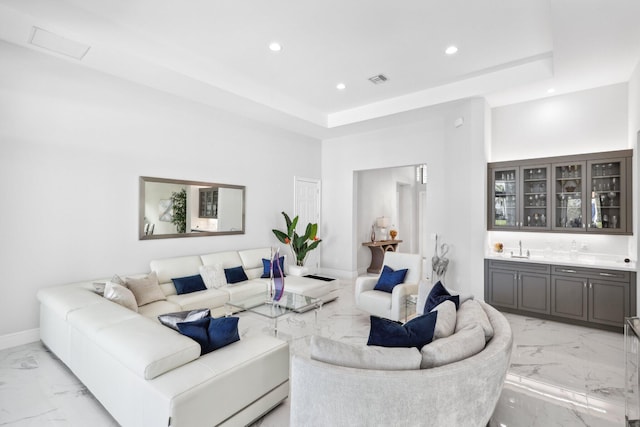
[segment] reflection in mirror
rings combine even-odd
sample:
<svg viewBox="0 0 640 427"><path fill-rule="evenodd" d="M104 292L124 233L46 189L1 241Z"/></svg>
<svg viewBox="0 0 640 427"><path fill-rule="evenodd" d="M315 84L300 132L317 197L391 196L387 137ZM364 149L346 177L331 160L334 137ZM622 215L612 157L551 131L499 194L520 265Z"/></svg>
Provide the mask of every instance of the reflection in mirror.
<svg viewBox="0 0 640 427"><path fill-rule="evenodd" d="M245 186L146 177L140 177L139 236L141 240L150 239L237 234L245 234Z"/></svg>

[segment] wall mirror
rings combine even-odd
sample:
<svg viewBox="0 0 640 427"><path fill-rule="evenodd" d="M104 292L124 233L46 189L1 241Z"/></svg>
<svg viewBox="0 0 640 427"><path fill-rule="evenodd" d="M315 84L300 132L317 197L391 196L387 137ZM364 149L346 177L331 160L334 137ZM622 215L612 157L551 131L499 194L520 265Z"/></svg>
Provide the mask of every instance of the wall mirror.
<svg viewBox="0 0 640 427"><path fill-rule="evenodd" d="M245 234L245 186L147 177L140 177L139 226L139 240L167 238L241 234Z"/></svg>

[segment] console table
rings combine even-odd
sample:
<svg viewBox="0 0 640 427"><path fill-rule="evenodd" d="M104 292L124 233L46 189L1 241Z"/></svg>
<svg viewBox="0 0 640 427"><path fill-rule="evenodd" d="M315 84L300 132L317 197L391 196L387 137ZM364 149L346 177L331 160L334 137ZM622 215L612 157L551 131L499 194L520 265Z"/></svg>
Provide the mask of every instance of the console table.
<svg viewBox="0 0 640 427"><path fill-rule="evenodd" d="M402 243L402 240L383 240L379 241L368 242L362 243L363 246L367 246L371 251L372 256L371 263L366 272L371 273L377 274L381 272L383 260L385 252L390 251L396 251L399 243Z"/></svg>

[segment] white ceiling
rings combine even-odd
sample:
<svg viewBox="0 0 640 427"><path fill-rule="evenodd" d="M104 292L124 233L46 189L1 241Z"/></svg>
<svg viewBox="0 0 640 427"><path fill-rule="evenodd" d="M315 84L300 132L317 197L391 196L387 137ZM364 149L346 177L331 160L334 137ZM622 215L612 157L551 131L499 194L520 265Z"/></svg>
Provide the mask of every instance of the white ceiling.
<svg viewBox="0 0 640 427"><path fill-rule="evenodd" d="M382 0L326 0L317 2L294 0L188 0L0 0L0 38L31 49L49 52L28 43L33 25L91 47L82 60L59 56L79 64L214 106L230 110L316 137L326 137L352 125L445 102L483 95L492 107L549 96L546 91L553 86L556 95L628 80L640 57L640 0L405 0L396 3ZM373 85L367 78L382 73L390 79L383 85ZM456 55L446 56L443 50L452 43L460 48ZM272 41L279 41L284 48L276 54L267 48ZM347 86L342 92L335 88L340 81Z"/></svg>

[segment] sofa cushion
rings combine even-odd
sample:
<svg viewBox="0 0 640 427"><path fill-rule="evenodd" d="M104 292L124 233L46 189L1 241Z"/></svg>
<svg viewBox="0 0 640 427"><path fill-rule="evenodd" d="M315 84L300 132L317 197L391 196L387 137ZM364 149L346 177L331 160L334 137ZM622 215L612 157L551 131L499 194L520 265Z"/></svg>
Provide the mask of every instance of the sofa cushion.
<svg viewBox="0 0 640 427"><path fill-rule="evenodd" d="M166 313L181 311L182 307L178 304L167 300L157 301L140 307L138 307L138 313L146 317L157 321L157 316Z"/></svg>
<svg viewBox="0 0 640 427"><path fill-rule="evenodd" d="M478 323L483 329L486 342L493 337L494 331L486 313L477 300L469 300L462 304L457 312L456 327L456 333L460 330Z"/></svg>
<svg viewBox="0 0 640 427"><path fill-rule="evenodd" d="M239 340L238 325L239 318L235 317L227 317L215 318L208 317L193 321L176 323L180 333L193 339L201 346L201 355L209 353Z"/></svg>
<svg viewBox="0 0 640 427"><path fill-rule="evenodd" d="M182 277L194 275L199 273L199 268L202 264L201 258L198 256L185 256L183 257L178 257L154 260L150 261L150 270L156 272L159 284L172 283L171 279L177 277Z"/></svg>
<svg viewBox="0 0 640 427"><path fill-rule="evenodd" d="M455 304L457 310L459 306L459 295L451 295L442 284L439 280L433 287L429 293L425 305L423 312L425 313L429 312L434 308L444 301L449 300L453 301Z"/></svg>
<svg viewBox="0 0 640 427"><path fill-rule="evenodd" d="M228 294L230 302L236 302L259 294L266 295L267 289L269 283L267 279L255 279L238 283L225 288L225 292Z"/></svg>
<svg viewBox="0 0 640 427"><path fill-rule="evenodd" d="M386 347L416 347L420 349L426 344L432 341L438 312L432 312L415 318L405 324L391 320L382 318L375 316L370 316L371 321L371 325L369 337L367 345L374 345Z"/></svg>
<svg viewBox="0 0 640 427"><path fill-rule="evenodd" d="M245 270L253 269L262 267L262 258L269 259L272 257L270 246L264 248L250 249L246 250L242 250L238 251L238 255L241 260L241 264Z"/></svg>
<svg viewBox="0 0 640 427"><path fill-rule="evenodd" d="M167 300L180 306L181 310L191 310L203 308L212 308L224 306L224 305L229 299L229 293L224 290L212 289L206 289L208 290L179 295L171 295L167 297Z"/></svg>
<svg viewBox="0 0 640 427"><path fill-rule="evenodd" d="M447 300L435 307L432 311L437 311L438 313L434 333L434 339L437 339L447 337L454 333L456 324L456 311L455 302Z"/></svg>
<svg viewBox="0 0 640 427"><path fill-rule="evenodd" d="M157 317L160 323L174 330L179 331L177 323L185 322L189 322L202 319L210 316L210 311L207 307L207 309L201 309L169 313L162 314Z"/></svg>
<svg viewBox="0 0 640 427"><path fill-rule="evenodd" d="M299 294L315 298L320 298L324 297L331 292L339 288L339 280L323 281L305 277L293 276L288 276L285 280L285 291L289 291L293 293Z"/></svg>
<svg viewBox="0 0 640 427"><path fill-rule="evenodd" d="M394 287L399 284L404 282L408 269L404 269L394 270L389 266L385 265L379 278L374 288L374 290L387 292L391 293Z"/></svg>
<svg viewBox="0 0 640 427"><path fill-rule="evenodd" d="M155 321L142 316L137 316L100 329L92 340L104 350L118 358L124 366L142 378L149 380L198 358L200 354L200 346L192 340L177 333L159 324ZM88 315L93 316L90 312L91 307L87 307Z"/></svg>
<svg viewBox="0 0 640 427"><path fill-rule="evenodd" d="M132 291L121 285L109 281L105 284L104 297L105 298L116 303L136 312L138 312L138 305L135 297Z"/></svg>
<svg viewBox="0 0 640 427"><path fill-rule="evenodd" d="M248 278L241 265L236 267L228 268L224 269L226 280L228 285L230 285L241 282L248 281Z"/></svg>
<svg viewBox="0 0 640 427"><path fill-rule="evenodd" d="M176 288L177 294L180 295L208 289L207 288L200 274L190 276L177 278L173 278L172 280Z"/></svg>
<svg viewBox="0 0 640 427"><path fill-rule="evenodd" d="M217 289L221 288L227 284L226 279L223 268L221 263L210 265L204 265L200 266L199 271L202 277L206 287L210 289Z"/></svg>
<svg viewBox="0 0 640 427"><path fill-rule="evenodd" d="M436 340L422 347L421 352L422 358L421 369L436 367L459 361L472 356L481 351L485 345L484 333L482 328L479 324L475 324L457 331L451 336Z"/></svg>
<svg viewBox="0 0 640 427"><path fill-rule="evenodd" d="M421 355L418 349L413 347L405 348L391 348L376 346L356 346L322 337L318 336L311 336L310 355L311 359L316 360L335 365L363 369L396 370L412 370L419 369L421 361Z"/></svg>
<svg viewBox="0 0 640 427"><path fill-rule="evenodd" d="M166 299L165 295L162 291L159 285L156 273L152 271L148 276L141 278L128 277L125 279L127 286L135 296L138 306L142 306L152 302Z"/></svg>
<svg viewBox="0 0 640 427"><path fill-rule="evenodd" d="M272 260L263 258L262 261L263 267L263 271L261 277L262 278L270 278L271 276L271 261ZM284 256L281 256L278 260L278 264L282 273L283 277L287 277L284 273ZM275 270L275 266L274 269L274 275L278 274Z"/></svg>
<svg viewBox="0 0 640 427"><path fill-rule="evenodd" d="M210 265L221 264L223 268L228 268L243 265L241 257L237 251L227 251L223 252L219 252L202 255L200 257L203 265ZM259 268L262 264L257 264Z"/></svg>

